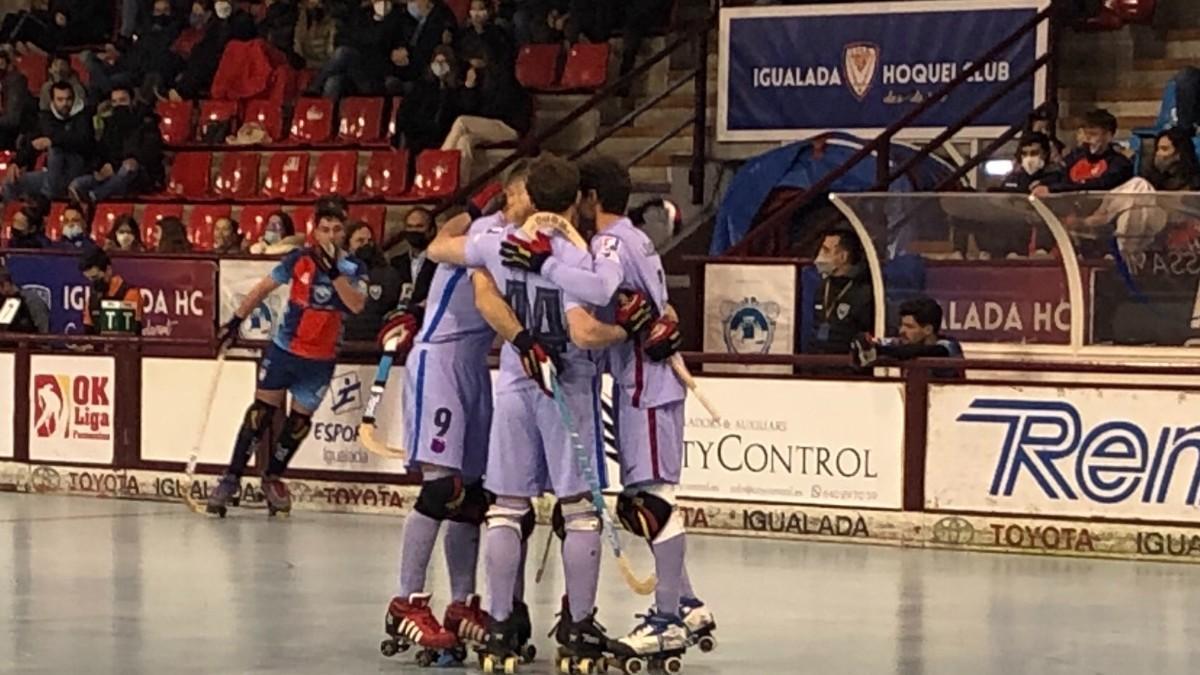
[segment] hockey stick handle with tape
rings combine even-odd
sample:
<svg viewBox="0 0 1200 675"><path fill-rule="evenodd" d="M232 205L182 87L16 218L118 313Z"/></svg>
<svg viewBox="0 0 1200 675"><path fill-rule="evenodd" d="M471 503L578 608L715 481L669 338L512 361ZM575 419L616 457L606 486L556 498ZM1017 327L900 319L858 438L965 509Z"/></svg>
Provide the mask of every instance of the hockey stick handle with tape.
<svg viewBox="0 0 1200 675"><path fill-rule="evenodd" d="M185 471L185 476L187 484L183 491L182 498L186 505L193 511L199 513L203 511L203 507L192 499L191 494L193 484L201 446L208 426L209 420L223 372L226 356L226 351L222 349L218 352L215 370L207 391L203 410L204 416L196 436L194 445L189 456Z"/></svg>
<svg viewBox="0 0 1200 675"><path fill-rule="evenodd" d="M721 416L716 407L708 398L699 387L697 383L685 364L682 356L677 353L672 356L670 360L671 367L679 380L697 399L714 420L720 420Z"/></svg>
<svg viewBox="0 0 1200 675"><path fill-rule="evenodd" d="M391 459L406 459L407 453L404 449L391 447L376 438L376 413L383 396L395 358L395 348L399 342L398 338L391 338L384 344L384 352L377 367L375 377L359 428L359 439L364 448L376 455Z"/></svg>

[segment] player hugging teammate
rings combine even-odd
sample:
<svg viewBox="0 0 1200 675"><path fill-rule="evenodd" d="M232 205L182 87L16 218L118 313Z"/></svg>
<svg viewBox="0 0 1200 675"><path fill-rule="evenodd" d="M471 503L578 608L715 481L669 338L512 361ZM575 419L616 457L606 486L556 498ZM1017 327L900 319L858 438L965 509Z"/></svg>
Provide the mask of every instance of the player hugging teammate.
<svg viewBox="0 0 1200 675"><path fill-rule="evenodd" d="M451 630L461 640L479 643L483 669L513 671L519 659L530 657L528 612L521 603L527 540L532 528L531 500L550 490L557 496L553 527L561 539L566 594L555 635L560 646L560 670L588 672L607 658L616 658L629 673L654 663L677 671L681 654L692 641L712 645L713 617L690 589L684 565L685 537L673 494L681 471L684 390L665 362L678 349L679 333L668 304L662 266L651 241L622 216L631 190L627 171L603 157L583 164L582 203L580 170L559 158L543 157L533 162L523 186L511 180L505 191L509 207L503 217L444 227L428 250L431 259L441 263L445 286L471 288L475 311L447 299L428 312L409 360L406 399L411 453L426 473L415 515L406 523L400 593L389 609L388 632L429 648L448 645L427 608L428 596L419 594L439 519L477 528L486 502L486 571L490 593L487 613L470 617L486 625L486 636ZM588 463L603 479L604 459L599 384L603 370L612 372L624 490L617 505L622 524L650 542L657 565L656 605L627 637L610 640L595 620L602 522L579 462ZM473 360L434 345L447 315L476 327L481 318L505 339L487 444L471 432L483 428L485 375L458 372ZM454 598L473 588L477 542L452 545L446 538ZM578 218L593 219L599 232L586 252L562 234ZM475 487L482 457L485 493ZM533 209L514 208L514 199L523 206L525 192ZM566 429L563 417L570 417L576 428ZM463 409L471 419L455 419ZM430 387L431 373L441 385Z"/></svg>

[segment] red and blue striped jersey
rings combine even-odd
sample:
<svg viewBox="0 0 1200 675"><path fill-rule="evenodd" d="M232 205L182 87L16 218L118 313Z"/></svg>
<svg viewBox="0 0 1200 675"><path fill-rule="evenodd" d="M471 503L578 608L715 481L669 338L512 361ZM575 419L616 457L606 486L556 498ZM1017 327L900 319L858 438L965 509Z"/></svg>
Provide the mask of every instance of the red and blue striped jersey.
<svg viewBox="0 0 1200 675"><path fill-rule="evenodd" d="M273 340L278 347L298 356L316 360L331 360L335 358L341 341L343 326L343 314L350 311L342 301L333 287L331 278L318 267L315 250L307 247L290 252L273 270L271 276L277 283L290 285L287 304L282 320L279 324ZM355 287L365 291L367 270L363 262L348 257L339 262L341 271Z"/></svg>

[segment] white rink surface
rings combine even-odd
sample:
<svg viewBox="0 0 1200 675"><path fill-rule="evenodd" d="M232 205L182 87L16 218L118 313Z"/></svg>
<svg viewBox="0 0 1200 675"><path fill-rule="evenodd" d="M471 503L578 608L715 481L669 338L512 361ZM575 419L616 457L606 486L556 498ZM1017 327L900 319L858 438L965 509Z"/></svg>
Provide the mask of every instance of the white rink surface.
<svg viewBox="0 0 1200 675"><path fill-rule="evenodd" d="M401 520L386 517L299 513L287 521L270 522L262 510L236 510L224 521L192 515L178 505L104 499L0 494L0 673L417 673L411 654L386 659L378 653L384 609L393 591ZM691 571L701 593L716 611L720 644L714 654L688 653L684 673L940 674L1017 673L1194 673L1200 646L1200 569L1189 565L1086 560L694 536L691 542ZM553 673L548 632L561 590L557 553L546 582L529 587L540 659L520 672ZM606 550L599 619L613 632L626 630L649 602L626 591ZM446 599L447 584L439 548L429 576L439 614ZM634 564L645 573L650 561L639 549ZM533 542L539 557L545 529L540 527Z"/></svg>

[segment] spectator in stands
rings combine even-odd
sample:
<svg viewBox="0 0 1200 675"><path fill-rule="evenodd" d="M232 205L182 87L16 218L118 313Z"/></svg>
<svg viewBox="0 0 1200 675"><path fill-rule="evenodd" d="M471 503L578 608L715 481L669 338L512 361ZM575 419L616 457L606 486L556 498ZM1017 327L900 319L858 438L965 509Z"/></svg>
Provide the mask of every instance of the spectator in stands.
<svg viewBox="0 0 1200 675"><path fill-rule="evenodd" d="M293 49L295 41L295 33L299 16L299 9L293 0L265 0L266 10L258 25L259 36L266 39L268 43L288 55L290 59L296 58ZM304 67L304 63L293 61L292 66L299 68Z"/></svg>
<svg viewBox="0 0 1200 675"><path fill-rule="evenodd" d="M1029 193L1039 185L1058 184L1063 180L1061 168L1051 161L1052 147L1050 140L1046 135L1038 132L1027 132L1020 140L1013 170L1006 176L999 190L1003 192Z"/></svg>
<svg viewBox="0 0 1200 675"><path fill-rule="evenodd" d="M326 9L324 0L303 0L294 33L294 50L305 62L307 68L319 69L325 65L333 55L336 32L336 23L332 14Z"/></svg>
<svg viewBox="0 0 1200 675"><path fill-rule="evenodd" d="M51 7L54 17L55 24L59 29L59 48L76 47L102 43L109 39L113 25L113 3L95 0L51 0Z"/></svg>
<svg viewBox="0 0 1200 675"><path fill-rule="evenodd" d="M943 310L935 300L923 296L904 301L899 308L900 321L898 337L879 340L865 333L861 334L854 339L851 351L857 366L862 368L872 366L879 356L900 360L909 360L917 358L960 358L964 355L961 345L954 338L941 335ZM963 377L963 371L953 368L932 369L932 375L939 378L954 379Z"/></svg>
<svg viewBox="0 0 1200 675"><path fill-rule="evenodd" d="M432 213L424 207L415 207L406 214L401 234L408 245L409 251L391 259L391 264L399 272L400 284L399 307L416 314L418 320L421 318L432 277L437 265L427 259L426 251L436 232Z"/></svg>
<svg viewBox="0 0 1200 675"><path fill-rule="evenodd" d="M106 237L103 248L106 252L121 251L128 251L139 252L145 249L141 238L139 225L131 214L123 214L115 220Z"/></svg>
<svg viewBox="0 0 1200 675"><path fill-rule="evenodd" d="M442 144L442 150L458 150L461 154L460 178L465 182L470 179L475 145L515 141L528 130L530 119L529 97L516 80L512 67L506 64L490 62L486 51L469 56L467 71L458 97L460 114L455 120Z"/></svg>
<svg viewBox="0 0 1200 675"><path fill-rule="evenodd" d="M46 80L41 87L39 94L39 109L43 111L50 110L52 102L52 88L56 83L64 82L70 85L74 93L75 99L82 106L86 100L86 89L79 78L67 56L56 56L49 62Z"/></svg>
<svg viewBox="0 0 1200 675"><path fill-rule="evenodd" d="M412 158L423 149L441 147L460 111L459 95L460 85L457 77L454 54L450 46L437 47L433 60L417 82L411 94L404 99L397 112L396 125L397 135L392 144L409 148Z"/></svg>
<svg viewBox="0 0 1200 675"><path fill-rule="evenodd" d="M281 210L270 214L261 239L248 245L248 253L255 255L281 255L289 252L304 245L305 237L303 233L297 233L292 218Z"/></svg>
<svg viewBox="0 0 1200 675"><path fill-rule="evenodd" d="M1084 143L1069 154L1064 160L1066 176L1057 183L1038 185L1031 193L1040 197L1052 193L1086 191L1105 191L1113 189L1133 177L1132 163L1112 142L1117 129L1117 119L1105 109L1088 112L1084 118L1083 131Z"/></svg>
<svg viewBox="0 0 1200 675"><path fill-rule="evenodd" d="M1027 133L1041 133L1048 139L1050 150L1046 163L1061 166L1065 145L1057 138L1057 134L1054 128L1054 118L1052 108L1043 105L1031 113L1027 126Z"/></svg>
<svg viewBox="0 0 1200 675"><path fill-rule="evenodd" d="M400 295L402 283L399 270L391 266L373 239L373 234L369 224L359 221L348 225L348 248L350 253L367 265L368 271L367 301L363 312L345 317L345 338L349 340L373 340L383 324L385 315L396 308Z"/></svg>
<svg viewBox="0 0 1200 675"><path fill-rule="evenodd" d="M452 44L457 26L457 20L452 10L441 0L408 0L403 20L404 40L403 45L408 48L410 61L419 69L433 61L435 50L440 46Z"/></svg>
<svg viewBox="0 0 1200 675"><path fill-rule="evenodd" d="M459 55L484 54L487 62L501 66L508 67L514 63L516 50L512 38L508 32L494 21L492 17L491 4L486 0L471 0L467 21L462 26L455 41L455 50Z"/></svg>
<svg viewBox="0 0 1200 675"><path fill-rule="evenodd" d="M158 224L159 232L159 241L155 252L168 254L177 253L186 253L191 252L192 248L187 235L186 227L180 218L173 216L168 216L160 219Z"/></svg>
<svg viewBox="0 0 1200 675"><path fill-rule="evenodd" d="M215 18L206 25L204 35L192 49L180 74L176 78L171 98L190 100L202 98L210 89L226 46L232 39L249 40L256 36L256 28L252 17L245 10L235 9L233 3L228 0L216 0L210 4Z"/></svg>
<svg viewBox="0 0 1200 675"><path fill-rule="evenodd" d="M47 334L49 330L49 309L44 301L34 292L21 289L14 281L10 272L0 265L0 331L7 332Z"/></svg>
<svg viewBox="0 0 1200 675"><path fill-rule="evenodd" d="M214 14L212 0L197 0L192 4L188 19L188 23L171 48L173 53L182 60L187 59L195 47L204 37L216 19Z"/></svg>
<svg viewBox="0 0 1200 675"><path fill-rule="evenodd" d="M50 11L48 0L31 0L29 9L6 14L0 24L0 42L9 43L15 46L18 52L23 54L33 52L52 53L58 50L58 31L53 15Z"/></svg>
<svg viewBox="0 0 1200 675"><path fill-rule="evenodd" d="M214 224L213 241L213 251L219 255L234 254L242 252L243 246L239 225L237 221L227 217L217 218Z"/></svg>
<svg viewBox="0 0 1200 675"><path fill-rule="evenodd" d="M0 50L0 150L15 150L18 138L33 116L33 102L26 77L13 65L11 53Z"/></svg>
<svg viewBox="0 0 1200 675"><path fill-rule="evenodd" d="M1158 133L1155 142L1156 151L1152 162L1146 162L1148 166L1144 173L1145 179L1158 191L1200 191L1200 168L1190 130L1180 127L1175 127Z"/></svg>
<svg viewBox="0 0 1200 675"><path fill-rule="evenodd" d="M1177 125L1193 134L1200 128L1200 68L1188 66L1184 68L1175 76Z"/></svg>
<svg viewBox="0 0 1200 675"><path fill-rule="evenodd" d="M153 17L167 14L181 24L185 21L187 13L192 4L190 0L121 0L121 23L118 35L124 38L133 38L136 34L139 40L144 38L144 33L153 22ZM165 7L165 12L159 8Z"/></svg>
<svg viewBox="0 0 1200 675"><path fill-rule="evenodd" d="M107 43L100 55L87 50L81 54L89 76L89 81L87 87L89 104L98 105L107 98L112 90L117 87L131 87L135 80L135 75L131 67L131 60L125 55L131 44L124 42Z"/></svg>
<svg viewBox="0 0 1200 675"><path fill-rule="evenodd" d="M137 38L123 60L128 71L130 84L139 84L143 92L139 97L144 102L154 101L153 92L165 82L172 82L181 67L181 63L171 50L172 45L177 41L185 26L184 14L174 12L169 0L154 0L151 14L142 26L138 28Z"/></svg>
<svg viewBox="0 0 1200 675"><path fill-rule="evenodd" d="M335 42L336 47L331 57L316 75L305 93L310 96L322 96L336 100L351 92L361 95L382 94L383 82L389 70L393 48L400 46L404 33L402 14L390 0L375 0L366 8L353 8L340 18L336 29Z"/></svg>
<svg viewBox="0 0 1200 675"><path fill-rule="evenodd" d="M6 246L16 249L45 249L54 248L54 243L43 233L44 215L35 207L27 205L14 213L10 224L11 234Z"/></svg>
<svg viewBox="0 0 1200 675"><path fill-rule="evenodd" d="M82 101L77 101L69 84L61 82L53 85L53 98L50 111L40 111L36 126L28 133L18 149L16 161L9 171L8 179L4 187L5 201L11 201L26 194L41 194L49 199L62 197L71 181L86 171L94 155L94 134L91 115L85 111ZM46 167L40 170L27 170L35 164L38 153L47 152Z"/></svg>
<svg viewBox="0 0 1200 675"><path fill-rule="evenodd" d="M79 265L80 270L91 286L86 309L83 314L84 331L88 334L118 334L137 335L141 334L142 310L142 299L139 289L125 283L123 279L113 273L111 261L105 252L97 248L82 255Z"/></svg>
<svg viewBox="0 0 1200 675"><path fill-rule="evenodd" d="M155 191L164 184L164 144L158 125L158 116L153 112L134 105L132 90L124 85L112 89L109 102L110 108L108 115L98 118L97 124L102 125L95 170L74 180L69 187L72 198L81 202L94 203L112 198Z"/></svg>
<svg viewBox="0 0 1200 675"><path fill-rule="evenodd" d="M560 42L565 26L565 17L568 12L569 0L513 0L501 6L501 15L511 13L514 36L518 44Z"/></svg>
<svg viewBox="0 0 1200 675"><path fill-rule="evenodd" d="M837 229L826 234L814 263L823 278L816 297L815 313L816 335L810 351L829 354L844 354L849 352L851 340L858 334L871 332L874 327L874 298L869 273L864 269L862 249L854 233L847 230Z"/></svg>
<svg viewBox="0 0 1200 675"><path fill-rule="evenodd" d="M84 254L100 248L92 238L90 233L91 229L83 210L79 205L72 203L63 210L61 218L61 239L56 243L56 248L81 250Z"/></svg>

